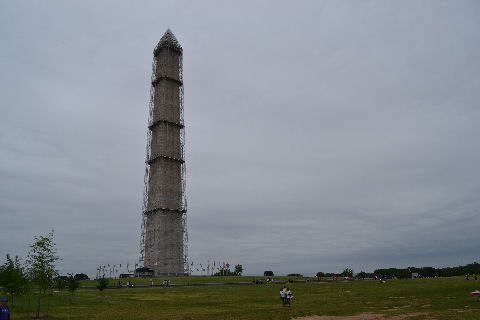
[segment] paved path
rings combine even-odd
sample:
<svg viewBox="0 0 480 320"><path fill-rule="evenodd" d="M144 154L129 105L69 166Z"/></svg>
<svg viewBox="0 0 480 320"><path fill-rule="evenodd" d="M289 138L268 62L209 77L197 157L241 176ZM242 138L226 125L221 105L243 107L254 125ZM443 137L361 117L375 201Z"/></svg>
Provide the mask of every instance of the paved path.
<svg viewBox="0 0 480 320"><path fill-rule="evenodd" d="M170 287L182 287L215 286L241 285L271 285L286 284L289 282L274 282L259 284L249 281L251 282L237 282L215 283L196 283L170 284L169 288ZM351 279L347 280L341 279L343 280L333 280L330 279L326 280L313 280L309 281L303 280L295 280L290 283L298 283L319 282L338 282L355 281ZM155 286L147 285L135 285L131 288L155 288L166 287L162 285L153 285ZM117 286L108 286L107 289L127 289L129 288L125 285L121 287ZM90 289L97 289L96 286L81 286L81 288Z"/></svg>

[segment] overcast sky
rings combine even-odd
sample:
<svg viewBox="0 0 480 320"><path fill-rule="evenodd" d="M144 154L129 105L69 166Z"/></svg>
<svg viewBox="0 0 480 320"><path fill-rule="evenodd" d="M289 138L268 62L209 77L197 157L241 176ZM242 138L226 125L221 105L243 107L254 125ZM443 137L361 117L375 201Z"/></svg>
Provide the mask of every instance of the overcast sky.
<svg viewBox="0 0 480 320"><path fill-rule="evenodd" d="M184 73L189 250L191 262L221 261L243 265L246 274L259 274L271 269L277 274L295 273L340 272L346 267L370 272L379 267L451 266L479 261L480 225L480 3L476 1L92 1L0 1L0 263L7 253L24 257L35 235L46 235L52 228L62 261L58 265L60 273L83 272L93 276L98 265L135 263L138 259L152 50L167 28L171 28L184 49Z"/></svg>

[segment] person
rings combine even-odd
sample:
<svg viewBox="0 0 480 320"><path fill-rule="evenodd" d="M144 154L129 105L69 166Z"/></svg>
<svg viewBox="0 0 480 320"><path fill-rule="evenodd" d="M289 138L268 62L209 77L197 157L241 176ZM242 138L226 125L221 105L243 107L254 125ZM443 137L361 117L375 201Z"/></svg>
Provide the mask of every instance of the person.
<svg viewBox="0 0 480 320"><path fill-rule="evenodd" d="M7 305L8 300L6 299L2 299L0 310L0 320L10 320L10 313L9 309Z"/></svg>
<svg viewBox="0 0 480 320"><path fill-rule="evenodd" d="M291 300L293 297L292 293L289 288L287 288L286 297L287 295L286 299L287 305L290 307Z"/></svg>
<svg viewBox="0 0 480 320"><path fill-rule="evenodd" d="M280 293L280 297L282 301L282 305L285 306L286 304L286 293L283 288L281 288Z"/></svg>

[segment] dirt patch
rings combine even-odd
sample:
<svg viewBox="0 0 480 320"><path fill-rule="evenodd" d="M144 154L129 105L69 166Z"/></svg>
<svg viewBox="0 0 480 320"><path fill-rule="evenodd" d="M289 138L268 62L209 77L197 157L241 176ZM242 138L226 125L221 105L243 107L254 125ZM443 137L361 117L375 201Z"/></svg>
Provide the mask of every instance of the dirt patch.
<svg viewBox="0 0 480 320"><path fill-rule="evenodd" d="M429 315L426 313L413 313L393 316L391 317L386 317L385 315L370 313L361 313L361 314L350 316L312 316L292 319L295 320L406 320L413 317L424 316Z"/></svg>

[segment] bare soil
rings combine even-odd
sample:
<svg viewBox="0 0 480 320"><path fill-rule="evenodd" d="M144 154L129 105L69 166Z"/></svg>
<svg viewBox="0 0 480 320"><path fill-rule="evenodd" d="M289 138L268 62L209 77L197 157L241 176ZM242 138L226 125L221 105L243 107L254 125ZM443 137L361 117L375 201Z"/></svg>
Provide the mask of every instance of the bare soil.
<svg viewBox="0 0 480 320"><path fill-rule="evenodd" d="M391 317L387 317L381 314L367 313L361 313L361 314L350 316L313 316L296 318L292 320L406 320L410 318L422 316L429 318L427 313L413 313L393 316Z"/></svg>

